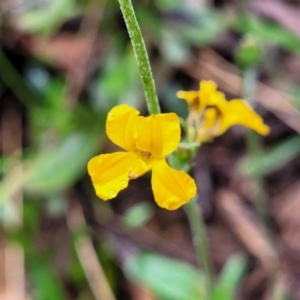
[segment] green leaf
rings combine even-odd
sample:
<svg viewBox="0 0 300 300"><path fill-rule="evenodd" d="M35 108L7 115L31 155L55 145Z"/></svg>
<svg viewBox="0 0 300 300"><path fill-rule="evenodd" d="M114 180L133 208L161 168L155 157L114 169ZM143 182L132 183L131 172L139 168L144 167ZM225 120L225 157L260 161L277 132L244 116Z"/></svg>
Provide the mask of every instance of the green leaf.
<svg viewBox="0 0 300 300"><path fill-rule="evenodd" d="M44 262L33 261L31 257L30 272L30 276L33 283L33 294L35 299L48 300L65 300L67 299L65 295L60 282L56 275L48 264Z"/></svg>
<svg viewBox="0 0 300 300"><path fill-rule="evenodd" d="M54 149L48 150L39 154L39 156L30 163L30 164L32 174L25 187L29 190L41 193L51 193L60 191L72 185L85 171L88 160L93 156L100 140L100 131L95 131L91 133L77 132L70 134Z"/></svg>
<svg viewBox="0 0 300 300"><path fill-rule="evenodd" d="M182 6L182 4L181 0L165 0L163 1L159 0L155 0L154 2L158 9L162 10L173 9L177 8L181 6Z"/></svg>
<svg viewBox="0 0 300 300"><path fill-rule="evenodd" d="M153 291L160 300L195 300L204 299L205 293L205 281L202 272L185 263L179 261L155 254L141 254L131 258L125 266L125 271L128 277L135 281L143 283L152 291Z"/></svg>
<svg viewBox="0 0 300 300"><path fill-rule="evenodd" d="M194 45L206 45L214 42L219 37L226 26L223 19L222 15L218 14L216 10L205 8L198 9L192 8L180 7L180 13L182 16L180 21L176 19L174 20L167 21L164 27L164 31L168 33L169 36L173 36L173 39L177 39L178 44L180 40L184 43L188 42Z"/></svg>
<svg viewBox="0 0 300 300"><path fill-rule="evenodd" d="M189 45L180 37L167 30L162 30L161 49L164 56L164 59L174 66L179 66L186 62L189 58L191 55L191 51Z"/></svg>
<svg viewBox="0 0 300 300"><path fill-rule="evenodd" d="M16 176L12 173L7 175L0 184L0 202L7 201L22 187L25 187L25 190L36 192L43 194L55 193L59 192L75 183L86 171L87 163L92 156L94 156L97 149L103 137L104 116L100 116L90 128L90 131L80 132L74 132L68 135L57 144L55 148L48 149L41 151L33 158L27 160L24 164L22 176Z"/></svg>
<svg viewBox="0 0 300 300"><path fill-rule="evenodd" d="M19 23L22 28L34 32L41 32L49 34L55 31L59 27L61 23L65 22L66 19L76 14L76 8L74 0L52 0L50 1L45 1L41 2L38 6L32 6L28 5L29 9L22 12L19 17ZM45 22L45 15L47 20Z"/></svg>
<svg viewBox="0 0 300 300"><path fill-rule="evenodd" d="M241 69L245 70L254 66L258 65L263 58L262 44L257 41L257 39L252 36L253 35L247 34L249 35L245 35L240 43L235 56L237 62Z"/></svg>
<svg viewBox="0 0 300 300"><path fill-rule="evenodd" d="M292 33L288 30L272 22L259 19L252 16L247 15L239 15L236 19L236 21L233 27L238 30L244 33L250 34L258 40L260 40L263 44L268 43L278 45L296 54L300 55L300 39L296 35Z"/></svg>
<svg viewBox="0 0 300 300"><path fill-rule="evenodd" d="M228 260L223 268L222 272L216 285L213 292L212 300L234 300L235 298L234 296L240 285L240 283L245 273L246 266L246 262L245 258L239 255L235 255L228 259Z"/></svg>
<svg viewBox="0 0 300 300"><path fill-rule="evenodd" d="M249 156L243 159L238 165L239 170L246 175L255 177L256 176L261 176L266 175L280 168L292 160L299 155L300 151L300 136L296 135L281 142L268 151L262 155L258 157L253 157Z"/></svg>
<svg viewBox="0 0 300 300"><path fill-rule="evenodd" d="M126 226L132 229L141 227L151 219L154 213L153 208L149 203L145 202L139 202L127 209L126 211L123 220Z"/></svg>
<svg viewBox="0 0 300 300"><path fill-rule="evenodd" d="M104 65L104 70L93 84L92 89L93 103L96 109L108 110L114 105L122 103L137 107L142 93L142 87L138 72L138 68L133 51L131 49L126 53L118 53L112 50L112 53L108 53Z"/></svg>

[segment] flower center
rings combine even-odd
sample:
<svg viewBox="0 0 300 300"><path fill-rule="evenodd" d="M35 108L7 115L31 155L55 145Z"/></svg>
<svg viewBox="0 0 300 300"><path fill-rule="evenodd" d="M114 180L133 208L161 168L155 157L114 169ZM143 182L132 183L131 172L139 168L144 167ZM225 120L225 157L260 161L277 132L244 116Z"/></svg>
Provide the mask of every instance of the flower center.
<svg viewBox="0 0 300 300"><path fill-rule="evenodd" d="M149 158L151 154L150 152L142 151L141 150L141 155L146 158Z"/></svg>
<svg viewBox="0 0 300 300"><path fill-rule="evenodd" d="M141 153L140 153L143 158L149 158L151 154L150 152L141 151Z"/></svg>

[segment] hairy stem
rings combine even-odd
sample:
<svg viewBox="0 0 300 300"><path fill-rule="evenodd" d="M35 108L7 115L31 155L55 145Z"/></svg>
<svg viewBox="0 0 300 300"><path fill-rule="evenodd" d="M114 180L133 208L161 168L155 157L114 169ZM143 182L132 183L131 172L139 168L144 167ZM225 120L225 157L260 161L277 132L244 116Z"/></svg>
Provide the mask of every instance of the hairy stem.
<svg viewBox="0 0 300 300"><path fill-rule="evenodd" d="M267 197L264 186L263 177L260 175L253 179L255 180L257 190L254 196L255 198L254 200L257 213L263 225L268 229L269 228L267 204ZM243 85L242 90L243 98L247 100L250 105L253 106L254 99L255 95L257 74L257 71L255 67L249 67L244 70L243 76ZM260 143L260 139L259 135L255 132L251 130L247 130L246 135L246 140L249 153L253 158L258 157L262 155L262 148Z"/></svg>
<svg viewBox="0 0 300 300"><path fill-rule="evenodd" d="M145 94L147 104L148 108L150 114L156 114L160 113L160 107L158 101L155 85L150 65L148 56L145 45L134 11L131 0L119 0L120 7L124 18L131 41L133 48L137 61L142 82Z"/></svg>
<svg viewBox="0 0 300 300"><path fill-rule="evenodd" d="M207 289L208 293L207 295L207 299L210 299L213 287L213 270L209 254L204 222L201 210L195 198L188 203L184 206L190 225L192 233L194 245L199 262L203 265L204 270L207 284Z"/></svg>

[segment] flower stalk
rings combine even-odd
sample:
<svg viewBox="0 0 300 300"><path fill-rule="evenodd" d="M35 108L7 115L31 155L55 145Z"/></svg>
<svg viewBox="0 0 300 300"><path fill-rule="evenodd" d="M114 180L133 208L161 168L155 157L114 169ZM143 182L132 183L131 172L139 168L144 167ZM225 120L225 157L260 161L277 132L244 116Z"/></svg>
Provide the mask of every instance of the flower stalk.
<svg viewBox="0 0 300 300"><path fill-rule="evenodd" d="M119 0L119 2L123 17L125 21L132 45L137 61L140 74L145 94L148 109L150 114L156 114L160 113L160 108L158 100L154 81L150 65L148 56L143 38L136 18L134 10L132 5L131 0Z"/></svg>
<svg viewBox="0 0 300 300"><path fill-rule="evenodd" d="M255 179L257 190L254 196L254 201L256 210L261 222L267 230L269 227L267 208L267 196L265 191L263 179L261 175L258 175ZM246 67L243 73L242 90L243 96L248 102L252 107L254 100L256 87L257 71L255 67ZM262 150L260 142L260 138L257 133L247 129L246 134L246 140L248 149L250 156L254 157L258 157L262 155Z"/></svg>
<svg viewBox="0 0 300 300"><path fill-rule="evenodd" d="M213 287L213 270L208 250L208 246L205 227L201 210L195 198L188 203L188 204L184 206L185 211L188 218L192 234L194 247L195 247L196 253L199 263L203 266L206 282L207 299L210 299L212 293Z"/></svg>
<svg viewBox="0 0 300 300"><path fill-rule="evenodd" d="M154 81L145 45L134 11L131 0L119 0L120 7L126 24L137 61L148 108L150 114L156 114L160 113L160 108L158 100ZM205 226L202 218L202 214L194 197L185 207L187 216L191 227L194 245L196 249L197 255L199 260L203 265L206 277L208 290L208 299L210 297L213 285L212 269L208 253L208 251L205 230Z"/></svg>

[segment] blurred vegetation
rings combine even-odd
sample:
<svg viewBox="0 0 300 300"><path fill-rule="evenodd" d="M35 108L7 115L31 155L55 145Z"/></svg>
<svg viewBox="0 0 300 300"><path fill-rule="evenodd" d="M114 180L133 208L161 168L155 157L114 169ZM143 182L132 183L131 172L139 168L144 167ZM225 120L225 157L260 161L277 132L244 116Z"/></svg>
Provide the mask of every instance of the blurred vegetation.
<svg viewBox="0 0 300 300"><path fill-rule="evenodd" d="M96 197L86 171L87 161L95 155L112 150L113 146L106 141L105 122L107 111L117 104L124 103L137 107L147 115L143 92L135 59L117 1L91 0L30 0L0 2L0 45L1 149L0 216L1 228L0 253L2 294L12 293L14 299L58 300L63 299L140 299L185 300L204 299L206 293L200 266L196 265L186 220L182 212L161 212L150 197L148 177L140 179L111 202L103 202ZM229 225L223 226L227 219L219 213L215 195L225 186L232 188L233 177L227 178L229 172L245 179L246 192L235 187L246 203L246 208L254 212L250 189L256 177L264 177L268 201L274 251L280 256L282 247L297 252L299 245L290 246L284 235L286 229L272 208L277 196L293 183L299 183L300 125L299 111L300 33L298 26L292 28L285 22L300 6L300 1L278 2L284 9L268 14L253 2L250 6L244 0L245 7L234 1L143 0L132 1L146 42L163 111L174 111L183 118L187 116L187 107L174 96L179 89L196 90L200 79L211 79L217 81L221 89L233 98L241 97L241 83L234 78L241 78L244 70L252 66L257 72L257 95L253 104L272 128L272 134L262 141L263 146L259 156L250 155L240 131L236 128L212 144L207 145L214 156L200 151L199 157L210 162L211 169L204 169L210 179L208 184L194 173L198 184L204 213L208 222L208 233L217 274L212 300L255 299L299 299L300 289L293 284L300 275L288 264L299 258L299 254L281 258L287 269L276 272L262 271L260 259ZM213 234L224 229L222 237L235 235L233 246L226 240L223 255L214 253L223 251L223 241ZM214 188L207 199L202 194L210 184ZM212 58L211 53L226 63L222 66ZM215 68L225 66L228 77Z"/></svg>

